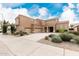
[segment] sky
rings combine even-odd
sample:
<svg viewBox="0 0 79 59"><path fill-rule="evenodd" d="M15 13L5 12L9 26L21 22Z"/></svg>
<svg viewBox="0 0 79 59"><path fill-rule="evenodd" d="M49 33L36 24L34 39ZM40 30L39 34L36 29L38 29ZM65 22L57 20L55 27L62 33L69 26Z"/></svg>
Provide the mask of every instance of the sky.
<svg viewBox="0 0 79 59"><path fill-rule="evenodd" d="M19 14L30 17L36 19L37 18L45 20L50 19L57 17L58 17L60 21L64 21L68 20L70 24L79 23L79 3L1 3L0 6L0 20L5 20L10 22L11 23L15 23L15 19Z"/></svg>

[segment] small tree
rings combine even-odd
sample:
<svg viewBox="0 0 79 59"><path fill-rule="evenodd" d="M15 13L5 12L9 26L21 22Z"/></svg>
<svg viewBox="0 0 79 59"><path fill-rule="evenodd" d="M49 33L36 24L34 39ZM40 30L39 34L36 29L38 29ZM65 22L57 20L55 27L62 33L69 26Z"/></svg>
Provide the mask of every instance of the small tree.
<svg viewBox="0 0 79 59"><path fill-rule="evenodd" d="M69 31L64 28L60 28L56 30L56 32L63 33Z"/></svg>
<svg viewBox="0 0 79 59"><path fill-rule="evenodd" d="M13 24L9 25L11 26L11 34L15 34L14 33L16 30L15 25Z"/></svg>
<svg viewBox="0 0 79 59"><path fill-rule="evenodd" d="M8 26L6 21L4 20L2 27L2 31L4 35L5 34L7 33L7 28Z"/></svg>

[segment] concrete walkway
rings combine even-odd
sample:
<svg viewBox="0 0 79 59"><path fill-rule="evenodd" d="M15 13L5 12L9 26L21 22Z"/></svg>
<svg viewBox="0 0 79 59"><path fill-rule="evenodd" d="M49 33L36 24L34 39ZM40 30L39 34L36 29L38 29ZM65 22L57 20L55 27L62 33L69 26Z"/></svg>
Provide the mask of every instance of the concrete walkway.
<svg viewBox="0 0 79 59"><path fill-rule="evenodd" d="M46 33L34 33L36 34L32 34L27 36L20 37L16 37L7 35L4 35L0 34L0 43L1 41L0 46L1 46L0 49L3 49L0 51L0 55L8 55L21 56L65 56L63 55L67 56L65 55L70 56L75 55L79 55L79 52L75 51L73 51L65 49L52 46L43 44L36 42L37 41L47 35L49 34Z"/></svg>

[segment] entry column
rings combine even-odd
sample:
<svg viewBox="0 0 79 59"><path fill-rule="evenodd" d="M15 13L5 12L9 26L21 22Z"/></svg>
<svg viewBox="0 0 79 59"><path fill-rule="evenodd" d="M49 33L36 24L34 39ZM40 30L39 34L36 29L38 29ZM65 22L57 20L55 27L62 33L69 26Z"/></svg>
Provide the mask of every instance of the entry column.
<svg viewBox="0 0 79 59"><path fill-rule="evenodd" d="M55 30L55 26L53 26L53 32L55 32L56 28Z"/></svg>
<svg viewBox="0 0 79 59"><path fill-rule="evenodd" d="M47 27L47 32L49 32L48 25Z"/></svg>

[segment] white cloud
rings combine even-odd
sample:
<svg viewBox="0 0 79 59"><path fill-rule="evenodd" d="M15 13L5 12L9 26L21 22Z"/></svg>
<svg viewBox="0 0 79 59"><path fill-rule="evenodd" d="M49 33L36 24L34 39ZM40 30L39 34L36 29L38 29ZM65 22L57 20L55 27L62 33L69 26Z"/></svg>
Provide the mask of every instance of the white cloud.
<svg viewBox="0 0 79 59"><path fill-rule="evenodd" d="M10 8L2 8L0 11L1 11L0 16L1 14L0 20L5 20L11 22L9 23L14 23L15 22L15 18L16 16L12 9Z"/></svg>
<svg viewBox="0 0 79 59"><path fill-rule="evenodd" d="M15 23L15 19L19 14L24 15L30 17L28 14L28 10L24 8L16 9L8 8L4 8L0 3L0 20L4 20L5 18L5 20L10 22L11 23Z"/></svg>
<svg viewBox="0 0 79 59"><path fill-rule="evenodd" d="M69 3L68 2L69 8L74 8L76 7L72 4L74 3Z"/></svg>
<svg viewBox="0 0 79 59"><path fill-rule="evenodd" d="M49 14L49 10L47 8L43 7L39 9L39 14L40 14L37 18L45 20L50 19L56 18L58 17L53 15L53 17L50 12ZM62 4L57 4L60 5Z"/></svg>
<svg viewBox="0 0 79 59"><path fill-rule="evenodd" d="M72 9L68 6L69 7L64 7L63 12L60 17L60 20L64 20L62 21L67 20L68 20L70 24L74 23L74 21L76 17L76 15L73 10L70 10Z"/></svg>
<svg viewBox="0 0 79 59"><path fill-rule="evenodd" d="M47 8L43 7L39 9L39 14L40 14L38 18L45 19L49 17L49 13Z"/></svg>
<svg viewBox="0 0 79 59"><path fill-rule="evenodd" d="M24 8L20 8L22 9L13 9L13 12L17 15L22 14L20 15L24 15L30 17L28 14L28 10Z"/></svg>
<svg viewBox="0 0 79 59"><path fill-rule="evenodd" d="M39 14L42 16L44 16L48 14L48 9L44 7L43 7L39 9Z"/></svg>

